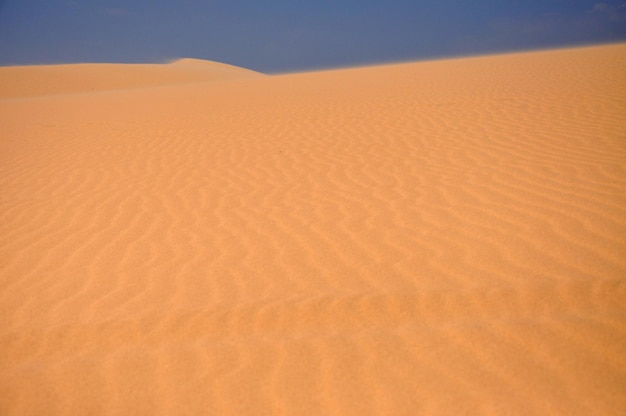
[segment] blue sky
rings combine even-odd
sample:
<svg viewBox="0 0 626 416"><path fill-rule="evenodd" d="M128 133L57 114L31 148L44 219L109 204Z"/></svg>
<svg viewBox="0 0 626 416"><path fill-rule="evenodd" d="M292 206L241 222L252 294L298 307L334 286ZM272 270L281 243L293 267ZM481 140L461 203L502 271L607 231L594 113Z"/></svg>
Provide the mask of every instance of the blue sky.
<svg viewBox="0 0 626 416"><path fill-rule="evenodd" d="M277 72L362 65L463 55L621 41L626 41L626 0L387 0L269 0L265 1L253 0L0 0L0 65L82 62L162 62L181 57L193 57L224 62L266 72Z"/></svg>

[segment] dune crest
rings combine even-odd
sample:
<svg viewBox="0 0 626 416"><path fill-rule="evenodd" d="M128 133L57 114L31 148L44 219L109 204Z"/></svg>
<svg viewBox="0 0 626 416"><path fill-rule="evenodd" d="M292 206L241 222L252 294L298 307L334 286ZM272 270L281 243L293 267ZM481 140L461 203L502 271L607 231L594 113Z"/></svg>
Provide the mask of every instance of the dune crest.
<svg viewBox="0 0 626 416"><path fill-rule="evenodd" d="M69 66L13 70L31 81L42 75L42 83L18 91L22 99L0 99L0 415L136 414L141 415L622 415L626 406L626 207L626 44L604 46L273 76L247 76L204 82L228 67L189 60L162 66ZM89 77L122 70L119 82L97 80L102 88L129 86L104 93L86 93ZM136 88L144 79L159 85L172 81L167 88ZM51 79L59 80L54 90L42 86ZM47 98L25 97L46 92Z"/></svg>
<svg viewBox="0 0 626 416"><path fill-rule="evenodd" d="M171 65L178 66L195 67L198 69L203 69L217 71L217 70L230 71L237 73L246 73L259 75L260 73L252 70L237 66L213 61L194 58L181 58L168 63Z"/></svg>

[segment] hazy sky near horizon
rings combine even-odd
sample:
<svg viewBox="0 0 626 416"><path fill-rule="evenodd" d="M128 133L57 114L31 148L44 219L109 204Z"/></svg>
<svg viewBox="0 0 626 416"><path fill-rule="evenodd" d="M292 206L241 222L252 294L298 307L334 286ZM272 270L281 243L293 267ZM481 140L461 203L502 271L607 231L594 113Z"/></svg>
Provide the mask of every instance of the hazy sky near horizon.
<svg viewBox="0 0 626 416"><path fill-rule="evenodd" d="M191 57L218 61L266 72L275 72L362 65L464 55L622 41L626 41L626 0L349 0L290 1L286 0L141 0L129 1L107 0L0 0L0 65L82 62L162 62L182 57Z"/></svg>

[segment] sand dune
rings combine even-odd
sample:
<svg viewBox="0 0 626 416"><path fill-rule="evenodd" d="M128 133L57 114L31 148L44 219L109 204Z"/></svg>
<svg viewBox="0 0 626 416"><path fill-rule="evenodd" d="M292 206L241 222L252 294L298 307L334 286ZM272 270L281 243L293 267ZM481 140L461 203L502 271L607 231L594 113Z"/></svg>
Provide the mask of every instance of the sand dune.
<svg viewBox="0 0 626 416"><path fill-rule="evenodd" d="M184 84L259 76L263 74L242 68L216 62L194 59L181 59L166 65L162 64L78 64L0 67L0 98L12 98L42 96L73 93L89 93L93 92L175 84Z"/></svg>
<svg viewBox="0 0 626 416"><path fill-rule="evenodd" d="M561 415L621 415L626 403L626 45L617 45L269 76L188 60L162 66L78 65L1 69L0 231L0 415L78 414ZM27 79L21 86L5 80Z"/></svg>

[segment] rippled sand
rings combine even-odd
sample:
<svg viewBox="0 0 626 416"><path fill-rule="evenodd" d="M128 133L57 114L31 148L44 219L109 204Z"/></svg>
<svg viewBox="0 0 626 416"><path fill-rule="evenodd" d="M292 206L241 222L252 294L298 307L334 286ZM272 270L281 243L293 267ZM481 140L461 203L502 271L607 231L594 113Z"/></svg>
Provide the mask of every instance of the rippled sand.
<svg viewBox="0 0 626 416"><path fill-rule="evenodd" d="M73 65L0 69L0 415L132 414L143 415L305 415L621 415L626 405L626 44L271 76L216 63L186 60L166 65Z"/></svg>

